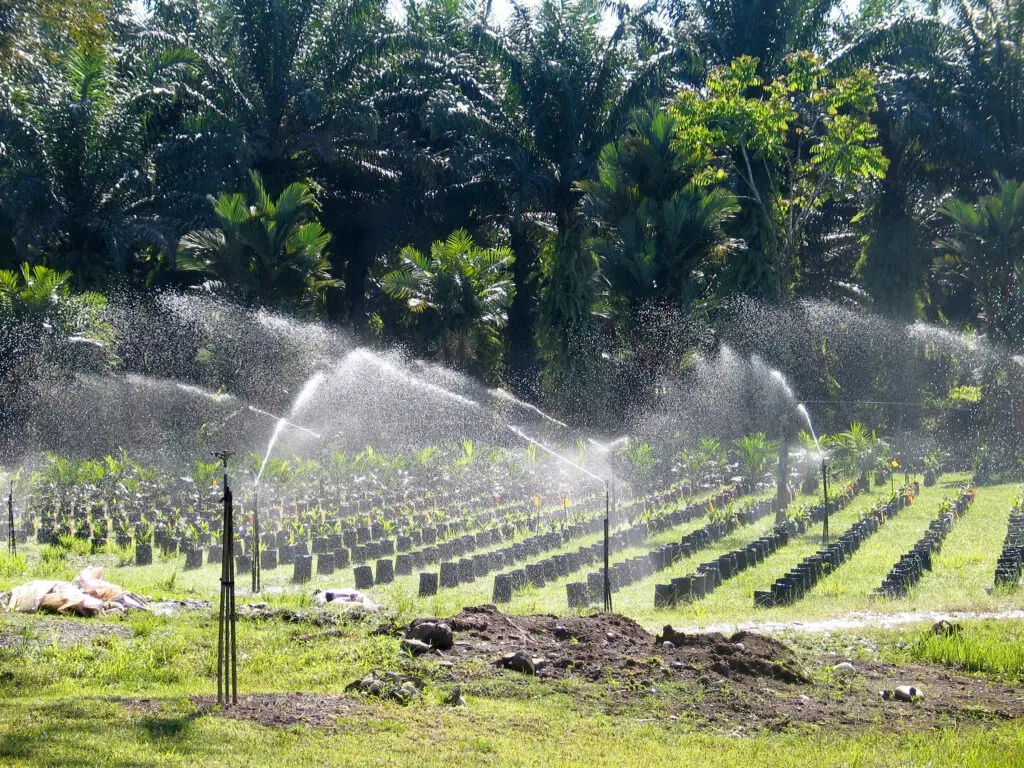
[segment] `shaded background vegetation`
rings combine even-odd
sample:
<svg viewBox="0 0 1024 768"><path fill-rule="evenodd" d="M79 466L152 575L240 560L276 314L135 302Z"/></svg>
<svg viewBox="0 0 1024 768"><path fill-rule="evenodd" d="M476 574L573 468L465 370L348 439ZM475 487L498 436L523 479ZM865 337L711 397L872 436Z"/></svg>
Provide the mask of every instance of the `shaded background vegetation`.
<svg viewBox="0 0 1024 768"><path fill-rule="evenodd" d="M157 289L199 290L338 324L369 344L397 343L535 400L578 425L616 427L665 399L665 383L726 341L786 368L806 398L945 399L963 382L948 374L934 392L899 377L898 349L872 349L867 325L862 349L822 349L807 302L819 300L902 323L923 320L967 332L1011 356L1024 344L1020 280L1024 259L1024 8L1022 2L868 0L855 9L832 0L610 3L587 0L512 4L510 16L496 22L489 5L443 0L408 2L396 13L382 0L175 0L130 5L118 0L1 0L0 10L0 310L6 332L3 387L13 403L26 376L59 358L92 369L154 370L123 338L114 346L102 318L102 293L141 300ZM735 330L740 295L777 307L807 343L781 348ZM864 370L856 391L839 391L830 369L850 357ZM993 371L983 383L996 401L1016 373ZM171 361L161 373L202 380L192 361ZM837 405L824 416L837 428L859 414ZM33 324L57 331L42 351ZM1012 428L993 411L974 423ZM45 308L71 301L55 325Z"/></svg>

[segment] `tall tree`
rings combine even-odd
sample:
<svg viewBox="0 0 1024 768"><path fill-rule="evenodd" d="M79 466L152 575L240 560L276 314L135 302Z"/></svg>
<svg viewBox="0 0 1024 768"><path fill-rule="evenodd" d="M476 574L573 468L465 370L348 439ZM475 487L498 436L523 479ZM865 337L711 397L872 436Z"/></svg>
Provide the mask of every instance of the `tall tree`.
<svg viewBox="0 0 1024 768"><path fill-rule="evenodd" d="M597 380L595 309L599 295L597 260L584 246L585 222L579 209L582 193L577 183L594 175L601 149L622 134L632 111L663 92L676 60L665 42L651 37L648 26L634 25L630 13L622 13L610 37L601 33L603 3L593 0L546 0L534 11L516 5L506 41L499 41L498 54L509 75L509 108L520 114L525 128L520 166L535 200L516 201L544 214L550 232L541 254L540 342L545 360L545 388L565 413L578 415L591 410L585 382ZM533 293L529 275L517 274L517 292Z"/></svg>
<svg viewBox="0 0 1024 768"><path fill-rule="evenodd" d="M749 208L755 213L766 241L765 258L772 271L775 299L781 302L791 297L800 279L801 259L809 226L829 200L853 194L861 186L884 176L888 163L876 142L877 128L869 121L876 104L871 74L862 69L845 78L832 78L816 56L803 52L787 58L787 72L766 85L757 75L757 61L746 56L714 71L708 79L706 94L683 90L674 108L680 122L680 142L709 161L709 175L726 172L734 178Z"/></svg>
<svg viewBox="0 0 1024 768"><path fill-rule="evenodd" d="M723 226L739 209L735 195L717 184L698 183L696 158L684 152L676 137L676 119L653 104L637 112L625 136L602 150L596 179L581 181L580 188L586 194L583 210L593 224L588 244L598 255L602 275L606 282L615 342L611 357L619 369L616 376L624 408L641 409L648 405L658 378L677 369L683 357L690 353L697 340L681 330L679 318L707 308L713 298L717 274L727 255L740 245L726 236Z"/></svg>
<svg viewBox="0 0 1024 768"><path fill-rule="evenodd" d="M0 148L0 208L12 232L17 257L72 271L77 282L95 286L104 283L109 273L130 271L136 253L146 247L167 248L174 242L174 224L164 199L158 195L154 156L159 140L148 133L152 121L177 100L176 78L193 64L188 52L169 49L158 61L140 59L132 47L74 47L41 68L33 77L1 88L0 113L10 143Z"/></svg>
<svg viewBox="0 0 1024 768"><path fill-rule="evenodd" d="M955 197L945 201L939 212L953 225L953 232L938 243L945 254L938 265L949 281L966 283L974 300L978 326L992 338L1017 350L1024 348L1024 299L1020 282L1024 277L1024 184L997 176L995 193L982 197L975 206Z"/></svg>

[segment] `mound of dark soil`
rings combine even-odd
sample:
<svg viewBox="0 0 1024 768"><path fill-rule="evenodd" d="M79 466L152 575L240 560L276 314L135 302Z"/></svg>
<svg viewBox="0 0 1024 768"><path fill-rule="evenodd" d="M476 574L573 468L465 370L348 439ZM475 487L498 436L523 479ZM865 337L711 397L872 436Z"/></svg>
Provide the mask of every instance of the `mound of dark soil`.
<svg viewBox="0 0 1024 768"><path fill-rule="evenodd" d="M535 658L537 677L560 678L575 676L597 681L603 676L632 677L637 670L647 669L680 677L714 676L725 679L762 678L796 684L808 682L792 651L771 638L745 632L727 638L717 633L684 635L667 626L661 636L653 637L631 619L613 614L596 614L584 617L541 615L508 617L491 605L466 609L448 621L458 640L447 656L484 656L495 660L516 653L524 653Z"/></svg>

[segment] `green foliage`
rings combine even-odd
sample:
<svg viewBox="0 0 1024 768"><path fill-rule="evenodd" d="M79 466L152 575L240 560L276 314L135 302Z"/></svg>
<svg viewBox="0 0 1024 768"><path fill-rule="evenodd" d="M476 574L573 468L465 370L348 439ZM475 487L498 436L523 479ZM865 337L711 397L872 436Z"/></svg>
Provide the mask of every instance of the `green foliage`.
<svg viewBox="0 0 1024 768"><path fill-rule="evenodd" d="M742 56L710 73L705 93L685 89L677 98L673 111L679 123L679 142L683 150L708 163L702 175L708 182L733 177L760 219L760 226L769 238L767 255L774 274L776 298L780 300L790 296L799 277L800 261L809 222L828 202L854 194L866 183L884 176L888 163L876 141L878 130L869 117L876 108L873 76L863 68L846 77L833 77L819 58L805 51L787 56L785 73L769 83L762 82L755 57Z"/></svg>
<svg viewBox="0 0 1024 768"><path fill-rule="evenodd" d="M938 243L944 252L940 265L952 280L963 281L970 289L978 314L979 325L998 341L1012 343L1024 337L1024 300L1021 296L1020 286L1024 273L1024 183L996 176L996 192L981 198L975 206L957 198L949 198L939 209L939 213L953 224L953 233Z"/></svg>
<svg viewBox="0 0 1024 768"><path fill-rule="evenodd" d="M691 482L700 483L708 483L724 469L727 459L725 450L718 439L710 437L702 437L696 447L684 449L680 454L680 458L683 463L685 471Z"/></svg>
<svg viewBox="0 0 1024 768"><path fill-rule="evenodd" d="M313 216L320 209L310 186L300 183L290 184L275 200L268 193L258 173L252 171L250 175L255 201L252 205L243 194L226 194L209 199L221 228L195 231L183 237L179 246L178 265L181 269L199 271L222 283L223 288L251 303L267 305L277 302L293 308L313 308L323 303L328 289L341 287L340 281L333 279L325 252L331 237Z"/></svg>
<svg viewBox="0 0 1024 768"><path fill-rule="evenodd" d="M848 470L865 477L880 465L887 462L889 454L887 444L878 437L874 430L868 430L861 422L853 422L848 430L833 435L829 442L837 449L837 458Z"/></svg>
<svg viewBox="0 0 1024 768"><path fill-rule="evenodd" d="M677 119L653 106L637 112L623 139L602 149L597 178L579 184L587 196L584 203L597 226L593 242L614 299L632 306L647 301L676 302L686 309L707 296L711 287L708 269L736 246L723 233L723 224L739 210L735 197L723 188L702 186L693 181L695 159L683 153L675 139Z"/></svg>
<svg viewBox="0 0 1024 768"><path fill-rule="evenodd" d="M115 337L113 329L104 316L106 301L102 295L91 292L79 293L71 291L71 273L55 271L46 267L23 264L18 271L0 270L0 388L6 405L0 414L0 440L7 437L3 433L34 407L30 382L42 380L59 381L81 371L105 372L117 361L113 348Z"/></svg>
<svg viewBox="0 0 1024 768"><path fill-rule="evenodd" d="M740 472L746 483L752 487L762 480L771 459L778 454L778 444L768 439L764 433L758 432L741 437L734 442L737 456L740 463Z"/></svg>
<svg viewBox="0 0 1024 768"><path fill-rule="evenodd" d="M515 289L509 271L515 259L508 247L483 248L476 246L467 230L457 230L445 240L433 243L429 257L408 245L400 254L402 267L385 275L381 280L381 287L388 296L404 301L410 313L428 315L427 325L429 346L433 354L443 361L468 368L472 362L482 358L493 362L501 341L500 332L507 322L507 310L512 301ZM484 372L494 375L493 368Z"/></svg>

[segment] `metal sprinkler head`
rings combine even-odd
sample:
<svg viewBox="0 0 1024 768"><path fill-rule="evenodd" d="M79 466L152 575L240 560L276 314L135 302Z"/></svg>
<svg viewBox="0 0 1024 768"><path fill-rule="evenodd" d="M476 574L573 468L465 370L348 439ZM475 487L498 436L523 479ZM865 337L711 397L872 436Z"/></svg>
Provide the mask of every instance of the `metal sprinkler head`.
<svg viewBox="0 0 1024 768"><path fill-rule="evenodd" d="M211 454L222 462L226 466L229 458L234 455L233 451L222 450L213 452Z"/></svg>

